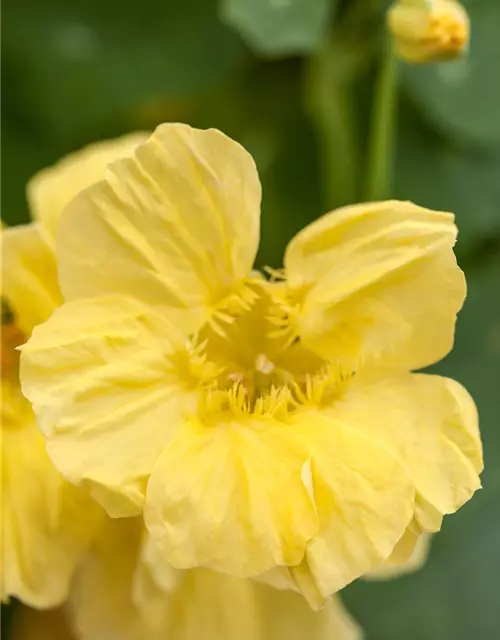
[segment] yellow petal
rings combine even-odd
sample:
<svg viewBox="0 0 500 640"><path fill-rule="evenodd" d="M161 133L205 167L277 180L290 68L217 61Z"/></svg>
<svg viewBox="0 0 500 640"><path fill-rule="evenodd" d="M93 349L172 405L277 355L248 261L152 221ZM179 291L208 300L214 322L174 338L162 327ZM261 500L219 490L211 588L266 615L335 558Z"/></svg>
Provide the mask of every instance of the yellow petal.
<svg viewBox="0 0 500 640"><path fill-rule="evenodd" d="M318 640L360 640L361 632L339 600L334 598L321 612L314 613L299 595L288 591L277 591L267 586L204 569L176 572L170 567L170 577L175 573L175 579L162 587L157 580L156 564L144 566L145 548L151 544L143 534L140 519L127 519L108 522L77 576L69 605L79 640L236 640L300 640L307 638ZM137 599L136 583L139 572L143 578L150 571L149 605Z"/></svg>
<svg viewBox="0 0 500 640"><path fill-rule="evenodd" d="M71 620L79 640L151 640L155 637L147 619L143 619L132 600L132 587L134 575L138 565L138 556L142 534L142 527L140 519L128 518L106 521L92 548L84 559L75 577L68 604Z"/></svg>
<svg viewBox="0 0 500 640"><path fill-rule="evenodd" d="M12 625L9 635L9 640L77 640L71 630L65 609L63 607L51 610L38 611L21 605L16 608L13 616Z"/></svg>
<svg viewBox="0 0 500 640"><path fill-rule="evenodd" d="M293 580L314 608L320 606L330 594L386 560L409 524L414 512L414 488L406 469L397 458L373 439L314 411L303 411L294 416L283 417L266 415L241 417L222 414L215 423L191 421L182 428L158 459L148 485L144 515L147 528L162 550L167 561L179 568L203 566L237 576L256 576L276 567L289 565ZM300 571L299 567L305 552L307 565Z"/></svg>
<svg viewBox="0 0 500 640"><path fill-rule="evenodd" d="M289 426L268 416L247 416L238 420L238 416L229 415L214 425L194 418L183 427L157 460L148 485L144 515L147 528L162 549L167 560L178 569L203 566L241 577L256 575L276 565L299 564L307 542L317 530L317 519L307 483L307 453L300 450L288 433Z"/></svg>
<svg viewBox="0 0 500 640"><path fill-rule="evenodd" d="M166 560L160 548L142 526L141 520L141 530L143 530L143 535L141 541L139 557L140 562L134 577L134 600L138 603L146 604L140 586L147 572L149 575L149 579L159 588L165 592L173 591L178 585L181 572L170 565Z"/></svg>
<svg viewBox="0 0 500 640"><path fill-rule="evenodd" d="M413 563L411 559L414 554L419 555L416 550L420 544L421 538L429 538L428 534L424 534L414 518L409 524L405 532L394 548L391 554L382 567L380 567L380 571L384 572L386 566L402 566L407 562Z"/></svg>
<svg viewBox="0 0 500 640"><path fill-rule="evenodd" d="M266 640L302 640L306 638L312 640L362 640L363 634L361 629L344 606L339 596L332 596L321 611L312 611L305 601L297 594L289 591L279 590L262 585L257 588L259 610L266 625L266 630L263 636Z"/></svg>
<svg viewBox="0 0 500 640"><path fill-rule="evenodd" d="M408 529L407 531L396 547L395 551L381 567L363 577L366 579L375 581L391 579L416 572L423 567L427 560L430 550L431 534L416 535ZM398 556L407 554L407 548L411 549L410 553L403 562L400 562Z"/></svg>
<svg viewBox="0 0 500 640"><path fill-rule="evenodd" d="M184 573L172 567L166 560L159 546L154 542L149 534L145 531L141 519L140 526L142 533L138 550L136 565L133 575L130 593L128 595L132 600L135 609L142 620L146 620L151 629L163 629L168 621L170 605L175 594L182 585Z"/></svg>
<svg viewBox="0 0 500 640"><path fill-rule="evenodd" d="M147 138L146 132L138 132L115 139L94 143L80 150L65 157L56 164L37 173L30 181L27 188L27 196L31 212L34 219L39 221L43 232L49 244L54 245L59 216L64 208L78 193L92 184L105 178L107 166L116 159L130 156L138 145Z"/></svg>
<svg viewBox="0 0 500 640"><path fill-rule="evenodd" d="M143 585L150 567L144 566L144 548L148 543L143 534L142 522L138 519L108 521L77 576L70 601L72 616L80 640L193 640L235 640L259 640L262 621L257 616L253 583L202 570L179 572L174 581L165 589L155 581L155 575L149 574L148 602L137 598L137 579L140 574Z"/></svg>
<svg viewBox="0 0 500 640"><path fill-rule="evenodd" d="M473 400L459 383L439 376L420 374L401 374L383 378L358 376L350 384L343 399L333 406L332 413L335 418L371 436L398 456L408 469L417 490L415 513L417 523L423 531L435 531L440 528L443 515L454 512L467 501L480 486L478 474L482 471L482 449L479 435L477 413Z"/></svg>
<svg viewBox="0 0 500 640"><path fill-rule="evenodd" d="M306 564L299 579L306 588L301 589L307 598L313 583L321 596L326 597L385 561L403 534L413 515L414 489L408 473L398 458L372 438L336 419L331 420L317 411L306 411L293 419L294 427L301 432L301 439L308 451L311 461L313 493L321 527L319 533L309 542L305 559ZM314 607L317 596L309 601Z"/></svg>
<svg viewBox="0 0 500 640"><path fill-rule="evenodd" d="M174 639L195 640L202 638L208 640L231 640L235 638L246 640L260 639L263 633L262 629L265 622L259 615L255 600L254 585L250 582L203 569L198 569L184 573L181 586L173 596L168 613L165 617L165 637Z"/></svg>
<svg viewBox="0 0 500 640"><path fill-rule="evenodd" d="M197 569L186 572L175 570L166 562L159 547L147 535L142 538L139 563L134 574L133 587L133 601L148 621L155 620L155 629L168 629L165 637L175 640L180 637L184 640L207 638L234 640L242 637L251 640L302 640L307 637L316 640L361 640L363 635L360 628L343 605L340 597L334 596L323 603L322 611L312 611L301 595L293 593L294 583L287 582L277 589L250 581L203 569ZM160 584L164 594L161 598Z"/></svg>
<svg viewBox="0 0 500 640"><path fill-rule="evenodd" d="M52 465L46 453L43 439L36 426L28 404L25 400L21 411L22 402L18 403L17 422L5 423L2 417L2 601L12 596L34 607L53 607L64 601L67 595L74 570L85 551L95 531L100 515L97 506L86 493L68 484Z"/></svg>
<svg viewBox="0 0 500 640"><path fill-rule="evenodd" d="M11 377L2 376L1 383L1 422L2 430L15 429L32 420L29 409L29 405L25 398L20 391L19 383L15 378Z"/></svg>
<svg viewBox="0 0 500 640"><path fill-rule="evenodd" d="M66 299L97 296L112 293L126 294L163 309L177 326L182 326L188 334L199 327L223 300L239 292L243 281L250 273L258 246L261 190L255 165L250 155L239 145L216 130L201 131L179 124L164 124L157 128L148 141L138 147L132 159L120 160L108 167L106 180L81 193L67 208L60 224L59 249L61 287Z"/></svg>
<svg viewBox="0 0 500 640"><path fill-rule="evenodd" d="M1 275L2 285L2 293L16 315L16 323L27 336L31 333L33 327L47 319L55 308L61 303L61 295L59 291L55 258L53 252L43 239L39 224L28 224L2 230L2 271Z"/></svg>
<svg viewBox="0 0 500 640"><path fill-rule="evenodd" d="M167 354L171 347L164 336L169 331L164 319L137 302L117 296L90 300L74 301L59 308L46 324L36 327L31 338L23 348L21 358L21 375L25 395L29 398L39 419L39 425L47 440L47 449L56 466L73 484L88 484L93 495L112 516L126 516L139 513L142 507L146 481L155 459L175 432L181 407L189 407L189 395L169 380Z"/></svg>
<svg viewBox="0 0 500 640"><path fill-rule="evenodd" d="M444 357L452 347L456 317L465 297L465 281L451 250L457 236L452 214L431 211L406 202L390 201L350 206L329 213L299 232L286 249L285 262L292 327L303 343L324 357L339 363L348 371L355 370L360 362L377 360L383 364L415 369L428 365Z"/></svg>
<svg viewBox="0 0 500 640"><path fill-rule="evenodd" d="M276 568L257 577L256 580L264 585L271 585L273 588L261 588L257 593L262 594L262 605L266 611L273 609L277 614L274 619L280 630L275 637L301 640L304 626L307 619L311 634L307 637L344 640L361 640L364 636L361 628L343 605L340 595L336 594L326 598L320 594L305 560L298 567L290 568ZM297 569L304 575L309 572L310 585L306 585L306 581L297 578ZM316 598L309 598L313 590L316 591ZM306 594L306 599L301 597ZM269 613L269 619L273 619Z"/></svg>
<svg viewBox="0 0 500 640"><path fill-rule="evenodd" d="M236 638L244 640L302 640L306 638L317 640L360 640L363 634L337 597L329 602L321 612L313 612L298 594L288 591L281 591L253 582L202 569L186 572L182 586L177 594L171 610L170 625L166 625L167 632L165 636L174 640L197 640L201 638L208 640L232 640Z"/></svg>

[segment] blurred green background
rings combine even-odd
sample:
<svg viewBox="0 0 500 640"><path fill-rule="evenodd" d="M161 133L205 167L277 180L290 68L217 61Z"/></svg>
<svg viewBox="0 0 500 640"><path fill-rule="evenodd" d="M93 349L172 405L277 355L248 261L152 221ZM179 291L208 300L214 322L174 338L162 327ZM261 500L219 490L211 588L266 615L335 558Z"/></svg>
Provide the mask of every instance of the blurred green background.
<svg viewBox="0 0 500 640"><path fill-rule="evenodd" d="M362 199L374 88L384 46L384 0L17 0L4 0L2 32L3 108L2 121L2 219L11 225L29 220L24 185L34 172L89 142L137 129L152 128L163 121L183 121L195 126L219 128L249 149L256 159L263 184L263 237L258 263L279 267L285 245L297 230L328 209ZM398 74L395 163L389 195L430 207L455 211L460 231L457 253L468 277L469 297L459 320L455 351L434 369L458 379L468 387L479 405L486 460L482 491L455 516L446 519L442 532L435 537L427 566L417 574L378 584L359 581L344 591L346 604L365 628L367 640L494 640L500 635L500 0L464 0L473 24L470 56L455 62L415 68L399 63Z"/></svg>

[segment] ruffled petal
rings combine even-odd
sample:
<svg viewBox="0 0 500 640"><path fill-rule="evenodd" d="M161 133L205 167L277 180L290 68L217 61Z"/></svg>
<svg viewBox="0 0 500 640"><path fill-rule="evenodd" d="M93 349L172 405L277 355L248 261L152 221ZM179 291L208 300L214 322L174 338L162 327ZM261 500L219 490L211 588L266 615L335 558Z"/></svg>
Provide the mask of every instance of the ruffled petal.
<svg viewBox="0 0 500 640"><path fill-rule="evenodd" d="M5 424L2 416L2 499L2 601L14 597L33 607L53 607L63 602L67 597L73 573L94 534L101 516L101 511L87 493L70 485L53 466L46 453L43 438L37 428L26 400L20 410L22 402L18 403L17 419Z"/></svg>
<svg viewBox="0 0 500 640"><path fill-rule="evenodd" d="M255 585L249 580L244 580L203 569L197 569L183 573L182 580L177 591L173 593L166 613L163 627L164 637L174 640L197 640L201 638L208 640L231 640L235 638L245 640L259 640L263 639L268 621L260 614L256 600ZM280 638L269 635L270 640L277 640Z"/></svg>
<svg viewBox="0 0 500 640"><path fill-rule="evenodd" d="M439 531L443 515L454 512L467 501L480 486L479 474L482 470L482 448L479 433L477 412L473 400L462 386L453 380L433 375L417 374L401 374L388 377L360 376L353 379L342 400L333 405L331 413L336 419L368 435L399 457L410 473L416 489L415 519L422 531Z"/></svg>
<svg viewBox="0 0 500 640"><path fill-rule="evenodd" d="M423 567L427 560L429 554L432 535L428 534L415 535L409 528L396 547L393 553L381 567L366 575L364 579L371 581L387 580L416 572ZM402 556L406 559L401 560Z"/></svg>
<svg viewBox="0 0 500 640"><path fill-rule="evenodd" d="M146 132L138 132L115 139L94 143L76 152L66 156L56 164L37 173L29 182L27 188L27 198L33 218L40 222L41 229L49 245L55 245L56 231L60 215L64 208L78 193L92 184L105 178L107 166L117 159L130 156L138 145L147 138Z"/></svg>
<svg viewBox="0 0 500 640"><path fill-rule="evenodd" d="M81 640L190 640L206 639L211 640L260 640L264 626L257 614L253 583L204 570L180 572L169 567L167 571L174 579L165 585L165 560L159 557L162 568L162 579L157 581L158 572L145 559L151 550L140 519L131 519L107 522L76 577L69 604L76 629ZM138 590L138 578L143 588ZM142 591L147 582L147 591Z"/></svg>
<svg viewBox="0 0 500 640"><path fill-rule="evenodd" d="M115 293L128 295L163 309L177 326L182 326L187 334L199 328L223 300L241 293L242 281L249 276L258 247L261 189L255 165L250 155L239 145L216 130L201 131L179 124L160 125L146 142L138 147L133 158L118 161L108 167L106 180L81 193L67 208L60 222L58 250L61 286L66 299L97 296Z"/></svg>
<svg viewBox="0 0 500 640"><path fill-rule="evenodd" d="M88 554L83 560L74 580L68 603L68 607L72 623L79 640L152 640L158 637L154 635L152 626L147 619L143 618L132 599L132 586L135 573L139 564L139 553L142 536L142 526L140 518L126 518L106 521ZM156 592L148 594L163 601L163 593Z"/></svg>
<svg viewBox="0 0 500 640"><path fill-rule="evenodd" d="M34 326L46 320L61 301L57 278L57 268L53 252L42 236L40 226L36 224L28 224L5 229L1 232L2 242L1 252L2 256L1 278L2 295L15 313L16 324L26 336L30 334Z"/></svg>
<svg viewBox="0 0 500 640"><path fill-rule="evenodd" d="M354 429L339 419L331 420L320 411L305 411L294 417L293 422L311 462L312 489L320 523L320 531L308 544L304 561L301 566L290 569L294 581L313 607L319 606L322 599L339 590L356 578L381 565L391 554L412 518L415 492L409 474L399 459L372 437Z"/></svg>
<svg viewBox="0 0 500 640"><path fill-rule="evenodd" d="M22 349L21 372L24 393L30 400L39 419L39 426L46 437L48 453L58 468L72 483L88 485L92 494L111 515L119 517L140 513L142 506L147 479L156 458L175 433L181 411L189 408L191 393L183 390L169 371L168 355L172 348L165 335L172 335L164 318L131 299L116 296L68 303L58 309L47 323L35 328L32 337Z"/></svg>
<svg viewBox="0 0 500 640"><path fill-rule="evenodd" d="M313 612L299 595L290 591L281 591L250 581L203 569L197 569L185 573L183 585L176 595L166 627L166 637L176 640L197 640L201 638L208 640L232 640L236 638L244 640L302 640L306 638L317 640L361 640L362 634L360 629L343 606L339 598L331 599L321 612Z"/></svg>
<svg viewBox="0 0 500 640"><path fill-rule="evenodd" d="M361 628L347 610L338 595L332 596L327 602L321 611L312 611L300 595L288 591L274 589L263 585L256 588L258 607L267 628L262 637L266 640L302 640L306 638L312 640L362 640L363 633Z"/></svg>
<svg viewBox="0 0 500 640"><path fill-rule="evenodd" d="M428 538L431 534L424 534L422 531L415 518L409 523L409 524L405 532L382 567L380 567L380 571L383 572L386 566L402 566L409 562L410 564L413 562L412 558L414 555L418 555L417 549L420 545L421 538Z"/></svg>
<svg viewBox="0 0 500 640"><path fill-rule="evenodd" d="M172 598L182 585L184 573L171 566L166 560L160 548L145 531L141 519L140 526L142 534L137 555L137 561L131 583L131 590L127 597L131 598L136 612L142 620L147 621L149 628L158 630L164 628L166 623L168 624L169 610Z"/></svg>
<svg viewBox="0 0 500 640"><path fill-rule="evenodd" d="M144 533L139 519L108 521L96 544L82 565L76 579L69 606L73 621L80 640L207 640L300 640L307 638L318 640L361 640L361 631L337 597L331 600L321 612L313 612L300 595L287 590L279 591L255 582L204 569L177 572L170 567L165 571L165 560L160 556L156 557L162 567L161 578L158 582L158 562L144 561L154 549ZM139 599L136 587L139 574L143 587L148 580L150 588ZM167 585L162 581L168 573Z"/></svg>
<svg viewBox="0 0 500 640"><path fill-rule="evenodd" d="M315 508L310 493L310 483L307 453L302 451L289 433L289 425L267 416L236 416L228 415L213 423L194 418L186 423L157 460L148 485L144 514L146 526L154 539L161 547L166 559L175 567L184 569L202 566L241 577L255 576L277 565L298 564L302 559L307 541L316 533L318 525Z"/></svg>
<svg viewBox="0 0 500 640"><path fill-rule="evenodd" d="M451 214L432 211L407 202L391 201L350 206L327 214L298 233L288 246L285 259L290 330L319 355L336 362L347 372L357 370L359 364L368 362L410 369L421 368L441 359L450 351L453 343L456 316L465 298L465 280L452 251L457 231Z"/></svg>
<svg viewBox="0 0 500 640"><path fill-rule="evenodd" d="M290 565L294 581L313 607L320 607L331 593L385 561L405 531L414 512L414 487L406 470L398 459L373 439L315 411L304 411L297 415L283 418L265 416L240 419L228 417L213 424L192 422L184 426L158 459L148 485L145 509L146 526L170 563L179 568L203 566L237 576L256 576L275 567ZM299 568L305 554L305 568Z"/></svg>

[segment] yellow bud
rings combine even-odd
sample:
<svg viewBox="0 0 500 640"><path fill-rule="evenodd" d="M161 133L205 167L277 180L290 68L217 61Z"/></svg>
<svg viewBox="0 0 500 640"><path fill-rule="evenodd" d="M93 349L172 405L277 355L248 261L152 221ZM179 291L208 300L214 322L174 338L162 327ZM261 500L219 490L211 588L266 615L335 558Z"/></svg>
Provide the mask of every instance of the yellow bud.
<svg viewBox="0 0 500 640"><path fill-rule="evenodd" d="M422 63L455 59L467 50L469 39L469 19L465 8L455 0L399 0L388 10L388 25L395 39L397 52L401 58L411 63Z"/></svg>

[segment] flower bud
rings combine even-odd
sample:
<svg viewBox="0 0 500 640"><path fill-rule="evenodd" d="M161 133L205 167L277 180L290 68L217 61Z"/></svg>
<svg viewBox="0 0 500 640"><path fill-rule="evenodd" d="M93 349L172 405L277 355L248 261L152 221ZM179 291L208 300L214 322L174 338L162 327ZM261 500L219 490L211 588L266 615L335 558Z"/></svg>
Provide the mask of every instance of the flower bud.
<svg viewBox="0 0 500 640"><path fill-rule="evenodd" d="M400 57L408 62L415 64L455 59L467 50L469 39L469 19L465 8L456 0L399 0L388 10L388 25L395 39L397 52Z"/></svg>

